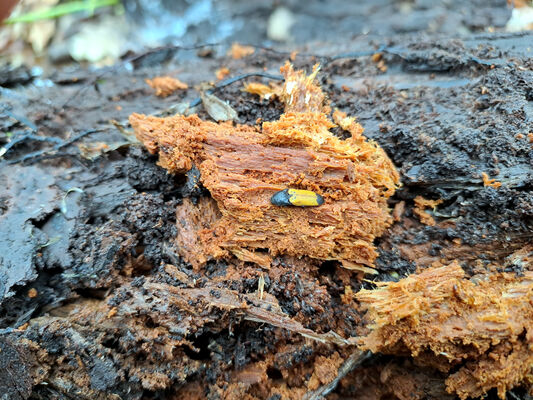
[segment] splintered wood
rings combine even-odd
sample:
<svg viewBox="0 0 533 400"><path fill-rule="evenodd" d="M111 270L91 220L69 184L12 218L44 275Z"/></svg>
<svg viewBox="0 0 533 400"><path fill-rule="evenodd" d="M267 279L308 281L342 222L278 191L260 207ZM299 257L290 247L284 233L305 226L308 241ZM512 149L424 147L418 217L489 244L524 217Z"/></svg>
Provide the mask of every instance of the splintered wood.
<svg viewBox="0 0 533 400"><path fill-rule="evenodd" d="M482 396L490 389L496 388L501 399L505 397L506 391L516 386L533 387L533 271L525 271L520 275L513 273L500 273L466 278L463 270L456 262L446 266L428 269L419 274L410 276L395 283L383 283L377 290L362 290L355 296L369 312L368 316L373 322L370 333L361 340L361 346L375 352L399 355L411 354L419 365L425 365L450 374L446 381L447 390L458 395L461 399Z"/></svg>
<svg viewBox="0 0 533 400"><path fill-rule="evenodd" d="M151 153L159 153L159 164L172 173L183 174L195 165L201 173L201 181L213 197L194 204L186 198L178 211L178 242L182 256L197 269L208 260L234 255L243 261L259 262L268 268L270 256L283 254L341 261L345 267L357 269L361 264L372 266L377 254L372 241L392 222L386 201L394 192L400 178L391 161L380 147L362 136L363 128L355 120L339 112L334 113L334 121L353 136L343 141L329 131L336 125L328 116L330 109L325 103L325 96L320 87L313 83L318 67L309 77L300 71L295 71L289 63L280 69L286 78L280 97L285 105L285 113L276 121L263 123L261 127L203 121L197 115L160 118L132 113L130 120L136 135ZM281 207L272 205L270 199L273 194L285 188L312 190L325 198L325 204L313 208Z"/></svg>

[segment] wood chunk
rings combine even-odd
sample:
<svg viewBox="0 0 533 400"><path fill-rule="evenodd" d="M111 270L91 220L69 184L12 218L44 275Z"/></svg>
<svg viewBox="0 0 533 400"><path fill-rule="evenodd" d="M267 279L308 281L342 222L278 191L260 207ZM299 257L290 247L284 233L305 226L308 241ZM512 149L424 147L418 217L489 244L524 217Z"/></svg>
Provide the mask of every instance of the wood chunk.
<svg viewBox="0 0 533 400"><path fill-rule="evenodd" d="M309 256L316 259L345 261L372 266L377 254L372 242L392 222L386 201L393 193L400 179L392 163L382 149L362 136L363 129L354 119L343 116L342 125L354 135L345 141L336 137L328 130L335 125L324 112L329 109L324 104L324 93L312 82L318 68L308 77L301 72L294 72L289 64L281 69L286 77L283 97L287 111L276 121L263 123L262 128L203 121L195 115L187 117L178 115L164 119L132 113L130 120L136 134L150 152L159 154L159 164L173 173L184 173L196 165L201 174L201 182L209 191L215 202L211 203L200 202L198 211L189 201L178 207L178 217L180 254L197 268L210 258L222 258L232 253L246 260L255 260L250 252L267 249L271 255ZM325 205L309 208L273 206L270 201L271 195L286 188L312 190L325 198Z"/></svg>
<svg viewBox="0 0 533 400"><path fill-rule="evenodd" d="M419 218L421 223L430 226L435 226L435 221L433 217L425 209L429 207L434 210L437 205L441 204L444 201L440 199L438 200L430 200L426 199L421 196L417 196L414 200L415 206L413 211Z"/></svg>
<svg viewBox="0 0 533 400"><path fill-rule="evenodd" d="M492 187L496 189L500 187L501 187L502 183L498 181L495 180L497 179L490 179L487 173L483 172L482 173L482 177L484 186L487 187L487 186Z"/></svg>
<svg viewBox="0 0 533 400"><path fill-rule="evenodd" d="M226 67L221 67L215 71L215 75L217 80L221 80L224 79L230 75L230 70Z"/></svg>
<svg viewBox="0 0 533 400"><path fill-rule="evenodd" d="M168 76L162 76L160 77L156 77L152 79L146 79L146 83L156 91L156 96L162 97L166 97L178 90L184 90L188 88L188 85L175 78Z"/></svg>
<svg viewBox="0 0 533 400"><path fill-rule="evenodd" d="M329 107L325 107L325 95L317 84L314 83L314 80L319 71L319 64L315 65L311 74L307 77L304 71L295 71L290 63L287 62L280 70L285 79L283 90L281 94L282 100L285 104L285 112L329 112Z"/></svg>
<svg viewBox="0 0 533 400"><path fill-rule="evenodd" d="M533 352L531 348L533 340L531 336L531 324L530 326L528 340L524 340L514 343L504 342L495 346L488 352L478 359L466 363L465 367L450 376L446 381L447 388L450 393L455 393L462 399L473 397L483 397L489 389L496 388L499 397L505 400L507 391L513 387L522 385L533 390Z"/></svg>
<svg viewBox="0 0 533 400"><path fill-rule="evenodd" d="M374 323L369 334L361 340L361 346L374 352L400 355L411 354L419 364L427 365L448 373L453 367L456 371L446 381L448 391L456 393L461 399L482 396L490 389L496 388L500 397L504 398L506 391L517 385L533 385L533 372L531 368L533 361L532 335L533 319L533 271L526 271L521 275L510 273L499 273L467 279L461 267L456 262L447 266L427 269L420 274L412 275L398 282L382 283L377 290L363 290L355 296L369 312L368 316Z"/></svg>
<svg viewBox="0 0 533 400"><path fill-rule="evenodd" d="M228 55L232 57L234 59L241 59L253 54L255 52L255 48L251 46L242 45L238 43L233 43L233 44L229 51L228 50Z"/></svg>

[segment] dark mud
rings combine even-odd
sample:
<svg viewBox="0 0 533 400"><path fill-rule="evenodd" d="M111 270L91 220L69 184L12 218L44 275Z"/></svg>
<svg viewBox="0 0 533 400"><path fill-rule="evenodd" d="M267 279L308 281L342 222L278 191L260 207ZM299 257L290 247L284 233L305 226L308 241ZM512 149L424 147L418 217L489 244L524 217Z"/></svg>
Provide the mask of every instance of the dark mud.
<svg viewBox="0 0 533 400"><path fill-rule="evenodd" d="M226 65L233 75L265 69L274 74L290 54L258 49L249 60L196 57L196 50L180 51L167 63L131 69L121 65L96 72L79 69L57 72L48 81L43 78L2 90L1 140L30 131L27 125L36 125L39 136L64 140L88 129L101 129L60 150L45 152L45 159L15 162L31 152L52 149L54 142L25 139L5 153L0 168L0 305L0 386L11 399L90 398L176 398L194 393L197 398L299 398L315 388L309 381L321 382L318 366L326 360L347 359L350 351L301 336L304 328L325 335L331 331L345 339L360 335L364 329L358 307L344 289L373 288L373 283L330 262L319 263L279 257L269 271L241 262L212 262L198 273L180 259L175 248L175 209L183 197L197 198L207 194L184 177L168 175L143 148L128 142L110 119L124 124L131 112L159 113L199 97L193 85L215 79L215 70ZM415 1L415 9L427 16L426 20L413 17L394 29L402 35L376 40L364 37L334 39L335 43L307 45L295 59L295 66L309 68L319 60L324 64L319 78L333 106L359 118L367 136L383 146L401 173L403 186L390 201L391 207L404 208L396 223L376 242L380 255L375 265L380 273L371 280L396 280L430 264L457 259L468 273L521 267L507 258L533 238L533 145L528 137L533 125L533 77L531 57L532 34L482 34L450 39L406 32L424 30L443 12L445 32L456 32L458 24L478 31L488 24L504 24L507 14L484 1L475 17L466 18L460 8L432 7ZM342 379L329 398L444 398L444 375L411 365L409 360L376 357ZM241 123L275 120L282 111L281 104L243 93L241 81L215 93L234 107ZM163 99L155 97L143 79L173 73L190 86L188 90ZM422 225L413 210L415 196L444 201L432 213L436 226ZM375 50L384 45L385 72L368 56L335 59L320 57ZM78 143L117 145L92 161L79 156ZM498 188L483 185L482 172L503 185ZM410 395L397 391L403 381L415 386ZM265 299L260 302L258 288L263 274ZM351 21L329 13L325 18L342 19L341 28ZM301 20L298 35L310 27ZM514 395L525 396L524 388L517 388ZM386 7L373 15L389 15ZM199 115L208 117L200 106Z"/></svg>

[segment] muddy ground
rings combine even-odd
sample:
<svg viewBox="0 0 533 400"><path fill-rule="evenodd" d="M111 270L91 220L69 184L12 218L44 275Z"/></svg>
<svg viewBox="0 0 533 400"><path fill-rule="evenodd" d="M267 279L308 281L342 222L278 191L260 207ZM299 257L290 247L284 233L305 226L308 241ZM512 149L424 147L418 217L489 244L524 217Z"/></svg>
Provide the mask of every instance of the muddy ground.
<svg viewBox="0 0 533 400"><path fill-rule="evenodd" d="M331 331L345 339L365 333L364 315L353 301L345 301L345 287L373 289L373 281L394 281L439 262L458 261L467 274L504 270L521 274L524 263L513 263L509 257L533 239L533 33L482 32L487 25L503 26L509 12L503 7L464 6L468 28L435 34L428 24L416 25L416 15L432 15L437 10L417 2L410 15L414 28L394 27L383 35L342 35L304 36L317 42L274 48L256 48L253 55L239 61L225 55L226 45L165 49L130 56L115 66L99 70L70 67L51 72L47 77L33 78L22 69L1 81L0 142L6 150L0 165L0 390L6 399L270 398L301 398L327 384L354 348L316 341L297 332L307 328L321 337ZM122 132L131 130L126 121L132 112L171 114L200 95L194 86L214 79L217 68L228 67L232 77L251 72L276 73L295 49L294 65L309 70L317 61L323 64L318 78L333 107L358 117L367 137L381 144L400 172L403 185L389 201L397 221L376 242L378 275L366 276L343 269L337 263L278 257L269 270L235 260L212 262L198 272L179 258L176 246L176 206L188 197L196 200L209 194L180 176L169 175L146 150ZM444 373L415 365L410 358L372 355L333 387L329 399L445 398ZM282 105L242 91L243 82L268 81L264 78L245 78L214 92L237 111L240 124L276 120L283 111ZM166 98L156 98L144 79L173 74L190 87ZM413 208L416 196L442 201L431 214L436 224L423 224ZM263 275L265 292L280 305L263 316L256 291ZM516 387L508 398L526 398L529 388ZM499 188L484 184L482 173L502 184ZM379 24L378 15L368 8L369 23ZM383 64L371 57L378 49L382 54ZM209 118L201 104L196 110L202 118Z"/></svg>

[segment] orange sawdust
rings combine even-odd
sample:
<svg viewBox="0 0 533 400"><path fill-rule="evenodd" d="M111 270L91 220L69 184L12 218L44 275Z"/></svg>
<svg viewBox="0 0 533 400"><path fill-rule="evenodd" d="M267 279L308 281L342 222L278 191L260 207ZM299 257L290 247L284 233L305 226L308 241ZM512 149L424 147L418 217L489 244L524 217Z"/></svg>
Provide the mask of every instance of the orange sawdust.
<svg viewBox="0 0 533 400"><path fill-rule="evenodd" d="M188 85L175 78L168 76L162 76L160 77L156 77L152 79L145 79L146 83L156 91L155 94L160 97L166 97L178 90L184 90L188 88Z"/></svg>
<svg viewBox="0 0 533 400"><path fill-rule="evenodd" d="M485 187L489 186L490 187L497 188L501 187L502 183L497 181L495 180L497 179L490 179L487 173L483 172L482 171L482 175L483 183Z"/></svg>
<svg viewBox="0 0 533 400"><path fill-rule="evenodd" d="M455 262L446 266L429 268L418 274L412 275L397 282L380 283L377 290L362 290L356 296L364 308L368 309L368 317L373 323L367 336L361 339L361 346L374 352L402 355L411 354L419 365L426 365L450 374L446 380L447 390L462 398L483 396L489 389L496 388L500 397L505 399L505 392L513 387L523 385L527 387L533 384L533 372L531 368L533 361L533 271L527 270L523 274L507 273L488 274L468 279L459 264Z"/></svg>
<svg viewBox="0 0 533 400"><path fill-rule="evenodd" d="M413 210L414 214L418 216L421 222L426 225L433 226L435 225L435 221L433 217L426 211L426 207L435 210L436 206L442 203L443 201L442 199L436 200L430 200L426 199L421 196L417 196L414 200L415 206Z"/></svg>
<svg viewBox="0 0 533 400"><path fill-rule="evenodd" d="M399 182L399 175L381 147L362 136L363 128L352 118L336 113L335 119L353 136L343 141L329 131L335 124L326 114L329 110L320 87L313 82L317 69L309 76L293 70L289 63L280 68L286 79L281 97L285 104L285 113L276 121L263 123L260 127L203 121L195 115L163 118L134 114L129 117L137 137L152 154L159 153L159 164L172 173L184 173L195 165L201 173L201 183L212 195L196 204L186 200L177 210L178 242L181 256L198 268L210 259L235 256L243 260L266 265L271 256L282 254L328 260L338 260L349 266L372 265L377 254L372 241L392 222L387 203ZM323 196L326 202L320 207L281 207L272 205L270 199L273 194L288 187L311 190Z"/></svg>
<svg viewBox="0 0 533 400"><path fill-rule="evenodd" d="M333 118L334 122L344 130L350 132L353 138L360 138L364 132L364 128L356 122L356 117L348 117L346 113L342 112L339 110L335 110L333 114Z"/></svg>
<svg viewBox="0 0 533 400"><path fill-rule="evenodd" d="M248 56L253 54L255 50L254 48L255 47L242 45L238 43L233 43L233 44L228 53L228 55L232 57L234 59L241 59Z"/></svg>
<svg viewBox="0 0 533 400"><path fill-rule="evenodd" d="M230 75L230 71L227 67L223 67L217 70L216 69L215 75L217 80L221 80L225 78Z"/></svg>
<svg viewBox="0 0 533 400"><path fill-rule="evenodd" d="M117 314L118 310L117 307L112 307L107 314L107 318L109 319L113 317Z"/></svg>

